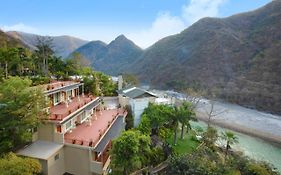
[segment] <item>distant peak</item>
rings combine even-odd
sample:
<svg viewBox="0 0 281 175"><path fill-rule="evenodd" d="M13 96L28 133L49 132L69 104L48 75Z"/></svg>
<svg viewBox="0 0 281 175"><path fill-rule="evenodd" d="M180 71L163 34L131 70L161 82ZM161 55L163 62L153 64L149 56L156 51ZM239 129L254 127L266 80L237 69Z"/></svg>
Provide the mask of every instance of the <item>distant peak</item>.
<svg viewBox="0 0 281 175"><path fill-rule="evenodd" d="M122 34L118 36L115 40L129 40L125 37L126 36Z"/></svg>

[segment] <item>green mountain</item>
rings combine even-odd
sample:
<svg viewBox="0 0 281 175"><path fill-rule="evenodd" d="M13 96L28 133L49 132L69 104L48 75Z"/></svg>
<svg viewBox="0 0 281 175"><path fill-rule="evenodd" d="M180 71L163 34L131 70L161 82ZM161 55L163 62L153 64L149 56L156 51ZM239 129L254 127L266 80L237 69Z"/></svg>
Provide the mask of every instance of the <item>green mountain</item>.
<svg viewBox="0 0 281 175"><path fill-rule="evenodd" d="M87 59L91 61L92 65L95 70L101 71L111 75L117 75L122 72L123 72L126 66L130 65L138 59L143 52L141 48L140 48L131 41L127 39L124 35L121 35L117 37L117 38L107 45L104 43L100 41L93 41L86 44L74 51L79 53L82 55Z"/></svg>
<svg viewBox="0 0 281 175"><path fill-rule="evenodd" d="M27 33L15 31L8 31L10 32L5 32L12 37L16 38L20 40L32 49L34 50L36 48L35 46L37 42L37 38L40 37L49 37L52 39L53 49L54 50L56 55L65 58L76 49L85 44L89 41L87 41L84 40L70 36L42 36L34 34Z"/></svg>
<svg viewBox="0 0 281 175"><path fill-rule="evenodd" d="M130 72L136 74L144 82L148 83L154 87L169 89L183 90L189 87L200 88L205 90L214 92L219 98L246 106L281 114L281 31L281 1L272 1L272 2L257 10L228 17L229 18L205 18L200 20L179 34L164 38L147 49L135 63L127 66Z"/></svg>
<svg viewBox="0 0 281 175"><path fill-rule="evenodd" d="M19 40L6 34L6 33L1 30L0 31L0 48L5 47L27 47L26 45Z"/></svg>

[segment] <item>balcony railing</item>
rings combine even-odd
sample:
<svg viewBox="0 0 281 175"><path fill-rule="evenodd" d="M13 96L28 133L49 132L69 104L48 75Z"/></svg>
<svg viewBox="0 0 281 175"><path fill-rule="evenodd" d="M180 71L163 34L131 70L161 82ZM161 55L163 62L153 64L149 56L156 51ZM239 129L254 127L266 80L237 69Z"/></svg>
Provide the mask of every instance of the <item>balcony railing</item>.
<svg viewBox="0 0 281 175"><path fill-rule="evenodd" d="M98 132L99 133L97 137L93 138L95 137L93 136L90 140L87 140L79 139L79 137L75 138L67 138L67 136L65 136L65 142L69 144L81 145L82 146L96 147L99 142L106 133L110 128L111 126L120 114L124 116L128 115L126 114L128 113L124 110L120 111L121 110L117 110L121 112L118 112L114 115L112 115L112 119L108 120L106 127L102 128L104 129L99 129ZM95 124L96 115L95 117L94 114L93 114L91 118L93 124L91 126L89 122L89 121L76 126L75 130L79 131L76 133L80 133L79 132L80 127L86 127L90 130L88 131L91 132L91 127L96 127ZM94 136L94 132L93 134ZM102 115L101 116L102 118Z"/></svg>
<svg viewBox="0 0 281 175"><path fill-rule="evenodd" d="M87 104L97 98L92 96L86 96L86 94L83 98L83 96L79 97L75 97L68 105L66 102L62 102L59 104L50 108L50 112L49 119L52 120L62 120L68 116L69 115L83 107Z"/></svg>

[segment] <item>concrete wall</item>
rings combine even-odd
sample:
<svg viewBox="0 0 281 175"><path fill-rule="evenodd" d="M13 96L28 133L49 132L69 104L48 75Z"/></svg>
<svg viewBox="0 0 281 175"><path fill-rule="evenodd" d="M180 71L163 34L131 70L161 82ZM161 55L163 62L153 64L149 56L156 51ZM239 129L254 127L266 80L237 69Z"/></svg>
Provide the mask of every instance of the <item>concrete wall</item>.
<svg viewBox="0 0 281 175"><path fill-rule="evenodd" d="M39 136L38 132L39 131L35 132L32 134L32 142L36 142L34 141L38 140L38 134Z"/></svg>
<svg viewBox="0 0 281 175"><path fill-rule="evenodd" d="M43 160L39 159L39 163L40 163L42 167L42 171L43 175L48 175L48 167L47 160Z"/></svg>
<svg viewBox="0 0 281 175"><path fill-rule="evenodd" d="M43 124L38 127L38 139L41 140L50 141L52 142L54 138L54 133L55 131L54 124L50 123L45 123L47 124Z"/></svg>
<svg viewBox="0 0 281 175"><path fill-rule="evenodd" d="M90 163L91 161L89 155L89 150L86 148L84 149L80 147L77 145L66 145L64 146L65 160L65 169L67 173L75 174L76 175L91 175L90 170Z"/></svg>
<svg viewBox="0 0 281 175"><path fill-rule="evenodd" d="M146 107L148 107L149 101L150 103L150 98L141 98L139 99L130 99L129 103L130 103L134 117L134 126L137 126L139 124L141 117L141 115Z"/></svg>
<svg viewBox="0 0 281 175"><path fill-rule="evenodd" d="M129 105L129 98L125 97L124 97L121 95L119 95L118 98L119 102L122 107L126 107L124 106Z"/></svg>
<svg viewBox="0 0 281 175"><path fill-rule="evenodd" d="M48 160L48 175L61 175L65 173L65 166L64 161L65 163L64 154L64 148L61 149L50 157ZM57 155L57 159L55 158Z"/></svg>

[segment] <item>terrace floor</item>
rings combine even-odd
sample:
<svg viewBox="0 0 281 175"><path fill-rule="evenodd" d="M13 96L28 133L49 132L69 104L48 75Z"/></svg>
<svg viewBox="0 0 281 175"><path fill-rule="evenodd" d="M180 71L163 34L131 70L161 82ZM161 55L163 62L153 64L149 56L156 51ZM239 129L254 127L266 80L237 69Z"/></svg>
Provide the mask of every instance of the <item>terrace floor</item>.
<svg viewBox="0 0 281 175"><path fill-rule="evenodd" d="M64 135L65 142L68 143L86 146L90 146L94 147L113 123L114 120L118 118L118 116L125 116L126 112L122 109L111 109L109 110L104 110L101 112L97 112L96 114L96 118L93 114L91 121L92 122L85 122L77 126L75 126L77 127L71 131L73 132L69 132Z"/></svg>
<svg viewBox="0 0 281 175"><path fill-rule="evenodd" d="M85 105L96 99L96 97L84 95L85 96L76 97L73 99L71 101L67 107L66 103L62 102L59 104L50 108L50 114L49 119L52 120L62 120L72 113L79 109Z"/></svg>

